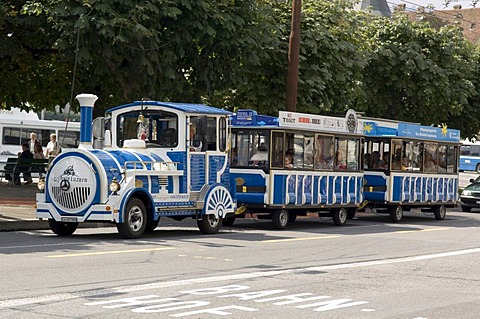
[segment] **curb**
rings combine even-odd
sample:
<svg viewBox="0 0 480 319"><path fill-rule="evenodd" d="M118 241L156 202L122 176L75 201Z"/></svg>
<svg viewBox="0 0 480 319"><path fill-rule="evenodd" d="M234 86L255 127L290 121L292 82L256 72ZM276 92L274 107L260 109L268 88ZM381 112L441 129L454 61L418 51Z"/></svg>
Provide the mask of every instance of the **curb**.
<svg viewBox="0 0 480 319"><path fill-rule="evenodd" d="M0 232L18 231L41 230L50 230L49 224L47 220L17 220L15 221L0 221ZM98 228L111 227L115 227L115 224L105 223L95 223L80 223L78 228Z"/></svg>

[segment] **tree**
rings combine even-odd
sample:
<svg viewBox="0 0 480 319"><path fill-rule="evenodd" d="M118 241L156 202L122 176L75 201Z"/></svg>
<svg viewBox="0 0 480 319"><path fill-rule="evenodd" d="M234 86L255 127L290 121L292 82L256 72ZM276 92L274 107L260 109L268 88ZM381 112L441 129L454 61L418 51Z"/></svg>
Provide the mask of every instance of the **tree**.
<svg viewBox="0 0 480 319"><path fill-rule="evenodd" d="M478 62L475 58L476 49L464 39L460 30L452 26L447 26L437 30L431 28L428 24L411 22L403 15L399 15L391 19L377 19L368 26L367 37L372 43L368 63L364 73L364 83L365 101L359 101L368 115L405 121L419 122L427 125L453 122L453 117L468 116L470 99L476 95L476 89L473 81Z"/></svg>
<svg viewBox="0 0 480 319"><path fill-rule="evenodd" d="M49 26L55 31L53 47L73 69L76 39L79 35L77 83L74 92L93 92L100 97L100 104L110 106L145 97L154 99L196 102L215 100L216 93L233 87L245 71L244 65L252 65L262 57L259 37L263 36L262 24L258 22L262 9L257 7L261 1L222 0L169 0L155 1L111 0L69 1L48 0L44 1L30 1L23 9L30 14L45 15Z"/></svg>
<svg viewBox="0 0 480 319"><path fill-rule="evenodd" d="M51 32L45 15L21 15L23 1L1 1L0 6L0 74L0 106L5 107L17 106L25 109L37 107L41 109L45 107L53 108L58 101L66 101L69 85L68 80L70 75L68 67L63 62L58 52L52 49L54 40L51 36Z"/></svg>
<svg viewBox="0 0 480 319"><path fill-rule="evenodd" d="M302 112L324 113L341 112L349 108L359 93L359 85L366 59L364 55L362 33L359 26L363 23L363 14L353 10L351 2L339 0L330 1L322 0L303 0L302 5L300 60L297 111ZM265 58L260 61L260 65L251 67L244 85L237 86L232 98L235 106L243 108L255 108L264 113L276 114L278 110L283 110L285 103L285 89L287 74L287 58L291 8L289 2L272 0L264 2L270 6L273 13L268 17L271 28L271 37L264 46Z"/></svg>

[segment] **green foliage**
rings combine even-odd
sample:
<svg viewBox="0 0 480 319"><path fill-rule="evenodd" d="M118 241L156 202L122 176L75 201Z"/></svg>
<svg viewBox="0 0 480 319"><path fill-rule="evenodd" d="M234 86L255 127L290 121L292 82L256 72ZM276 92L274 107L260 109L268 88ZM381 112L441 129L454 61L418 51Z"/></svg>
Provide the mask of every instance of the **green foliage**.
<svg viewBox="0 0 480 319"><path fill-rule="evenodd" d="M344 111L349 108L359 93L359 85L363 68L366 63L362 48L363 44L362 31L359 27L363 22L362 14L352 10L352 5L350 1L303 0L302 5L301 40L299 78L297 110L302 112L323 113ZM234 97L235 106L256 108L265 113L273 114L285 108L285 99L288 57L288 41L290 33L291 13L291 2L265 1L273 13L269 16L271 27L271 37L264 46L264 50L267 54L266 58L260 61L260 65L251 67L245 85L237 87Z"/></svg>
<svg viewBox="0 0 480 319"><path fill-rule="evenodd" d="M417 122L428 125L441 123L454 124L454 118L468 116L470 100L476 95L476 89L473 81L478 67L475 57L476 49L465 40L457 27L448 26L436 30L423 23L421 24L409 21L403 14L391 19L377 19L367 27L367 38L371 39L372 45L368 63L364 73L364 85L365 99L358 104L364 104L366 113L370 116Z"/></svg>
<svg viewBox="0 0 480 319"><path fill-rule="evenodd" d="M22 1L1 1L0 6L0 68L2 76L0 78L0 105L4 107L18 106L25 109L30 108L36 109L53 108L56 103L67 100L70 74L68 69L56 50L51 49L54 40L51 36L51 30L47 22L47 17L39 11L34 15L23 15L19 12L22 8Z"/></svg>
<svg viewBox="0 0 480 319"><path fill-rule="evenodd" d="M263 113L274 114L285 108L285 100L292 1L275 0L74 0L66 2L60 0L0 1L0 106L20 106L37 110L68 103L75 62L78 58L74 93L89 92L99 95L98 110L145 97L153 99L205 103L230 109L253 108ZM402 14L391 19L375 18L353 10L351 0L303 0L302 6L300 62L297 111L314 113L340 113L351 107L370 116L433 124L447 123L449 127L461 128L463 136L474 136L480 129L480 51L465 40L457 27L447 26L437 30L423 24L411 22Z"/></svg>

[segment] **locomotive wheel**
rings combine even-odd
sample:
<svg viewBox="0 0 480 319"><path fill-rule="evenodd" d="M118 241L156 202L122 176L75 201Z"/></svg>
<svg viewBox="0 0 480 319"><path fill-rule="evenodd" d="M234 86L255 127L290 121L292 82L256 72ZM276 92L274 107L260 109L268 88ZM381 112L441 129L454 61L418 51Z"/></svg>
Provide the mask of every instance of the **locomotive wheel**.
<svg viewBox="0 0 480 319"><path fill-rule="evenodd" d="M200 231L204 234L214 234L218 232L222 225L222 221L223 219L222 217L216 218L214 214L210 214L208 215L204 215L202 219L200 220L197 219L197 225Z"/></svg>
<svg viewBox="0 0 480 319"><path fill-rule="evenodd" d="M78 226L78 223L72 223L58 222L52 219L48 220L51 231L56 234L59 236L69 236L73 234L76 230Z"/></svg>
<svg viewBox="0 0 480 319"><path fill-rule="evenodd" d="M435 206L433 209L434 216L436 220L444 220L446 216L446 207L443 205L438 205L440 206Z"/></svg>
<svg viewBox="0 0 480 319"><path fill-rule="evenodd" d="M283 209L281 210L275 210L271 215L274 226L278 229L284 229L287 227L289 219L289 214L288 210Z"/></svg>
<svg viewBox="0 0 480 319"><path fill-rule="evenodd" d="M128 239L132 239L141 237L144 233L146 229L147 224L147 220L146 209L144 203L140 199L136 198L131 198L128 203L125 210L124 223L120 223L116 225L117 229L121 236Z"/></svg>
<svg viewBox="0 0 480 319"><path fill-rule="evenodd" d="M332 212L333 221L336 226L342 226L346 224L348 214L346 209L344 208L339 208L337 209L333 209Z"/></svg>
<svg viewBox="0 0 480 319"><path fill-rule="evenodd" d="M389 213L392 221L398 223L402 221L403 217L403 208L400 206L392 206L394 207L390 208Z"/></svg>
<svg viewBox="0 0 480 319"><path fill-rule="evenodd" d="M234 214L228 214L222 221L222 225L225 226L233 226L234 223L236 218Z"/></svg>

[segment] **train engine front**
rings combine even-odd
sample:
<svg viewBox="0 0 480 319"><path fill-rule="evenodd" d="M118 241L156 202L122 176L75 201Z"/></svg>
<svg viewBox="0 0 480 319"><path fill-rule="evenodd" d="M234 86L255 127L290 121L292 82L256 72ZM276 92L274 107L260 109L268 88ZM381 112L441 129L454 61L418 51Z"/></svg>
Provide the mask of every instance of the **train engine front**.
<svg viewBox="0 0 480 319"><path fill-rule="evenodd" d="M79 149L65 152L56 157L50 166L45 179L38 184L44 192L37 194L37 218L47 219L53 232L63 237L73 234L81 222L108 222L116 224L119 233L126 238L138 238L146 231L155 229L162 216L180 220L187 217L196 218L199 229L204 233L216 233L220 229L223 219L235 211L233 191L229 182L229 164L227 158L228 150L219 137L226 136L227 126L223 125L229 113L225 111L201 105L160 104L160 102L134 103L113 109L111 122L114 123L104 132L108 136L105 149L92 149L92 136L91 115L96 96L88 94L76 96L80 103L82 125ZM214 142L209 144L209 140L203 137L204 148L194 152L193 135L188 134L193 122L199 118L199 112L207 113L209 119L215 129L226 132L213 132ZM127 136L129 122L133 119L138 136Z"/></svg>

